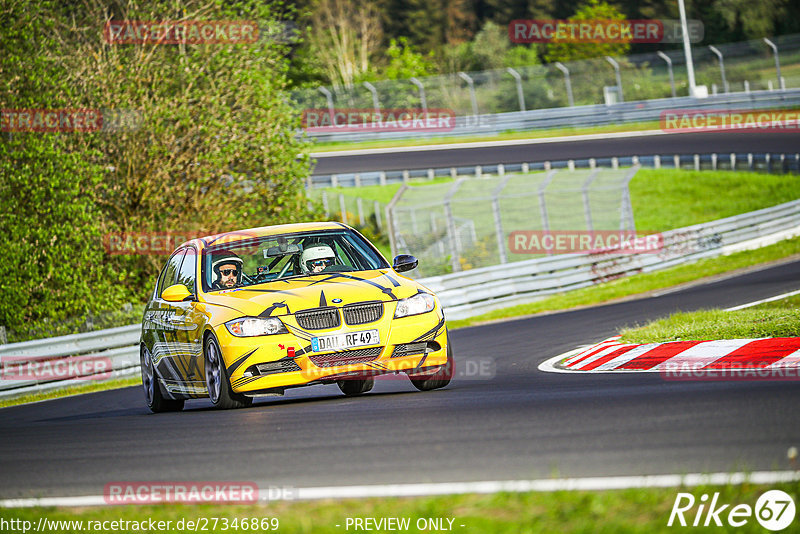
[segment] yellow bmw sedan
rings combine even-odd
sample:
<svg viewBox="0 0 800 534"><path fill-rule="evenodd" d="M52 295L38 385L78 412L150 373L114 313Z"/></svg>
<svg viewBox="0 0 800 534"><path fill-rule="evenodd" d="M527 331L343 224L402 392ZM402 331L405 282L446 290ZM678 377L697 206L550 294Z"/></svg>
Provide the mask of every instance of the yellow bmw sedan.
<svg viewBox="0 0 800 534"><path fill-rule="evenodd" d="M142 380L147 404L153 412L181 410L187 398L207 397L218 408L238 408L250 405L255 397L282 395L287 388L336 383L345 395L359 395L372 389L375 375L404 372L418 390L440 389L449 383L455 368L443 311L437 297L426 287L399 274L417 267L414 256L398 255L391 266L374 246L357 231L339 222L269 226L194 239L175 249L163 268L144 312L140 345Z"/></svg>

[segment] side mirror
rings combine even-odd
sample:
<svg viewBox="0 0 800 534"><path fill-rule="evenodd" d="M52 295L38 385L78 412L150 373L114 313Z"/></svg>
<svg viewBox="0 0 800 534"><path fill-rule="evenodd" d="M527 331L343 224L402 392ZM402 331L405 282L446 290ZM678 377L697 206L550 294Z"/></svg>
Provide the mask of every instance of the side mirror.
<svg viewBox="0 0 800 534"><path fill-rule="evenodd" d="M180 302L192 297L192 295L186 286L182 284L176 284L171 286L170 286L163 291L161 297L164 300L171 302Z"/></svg>
<svg viewBox="0 0 800 534"><path fill-rule="evenodd" d="M411 270L418 266L418 260L414 256L402 254L394 257L392 268L397 272L403 272Z"/></svg>

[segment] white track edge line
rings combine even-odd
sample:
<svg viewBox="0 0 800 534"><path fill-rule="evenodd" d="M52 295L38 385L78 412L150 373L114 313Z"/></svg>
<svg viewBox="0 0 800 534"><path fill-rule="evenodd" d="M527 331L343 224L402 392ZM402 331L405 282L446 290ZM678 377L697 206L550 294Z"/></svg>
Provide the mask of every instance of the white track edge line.
<svg viewBox="0 0 800 534"><path fill-rule="evenodd" d="M597 491L642 488L660 488L751 483L756 484L774 484L800 480L800 471L757 471L749 473L742 472L705 474L701 473L569 478L499 481L368 485L297 488L291 497L260 497L259 502L354 498L403 497L462 494L470 493L485 494L505 492ZM28 498L0 500L0 508L37 507L50 507L101 506L107 504L103 496L90 496Z"/></svg>
<svg viewBox="0 0 800 534"><path fill-rule="evenodd" d="M765 303L784 299L795 295L800 294L800 290L797 290L771 297L748 303L724 309L724 311L735 311L759 305Z"/></svg>

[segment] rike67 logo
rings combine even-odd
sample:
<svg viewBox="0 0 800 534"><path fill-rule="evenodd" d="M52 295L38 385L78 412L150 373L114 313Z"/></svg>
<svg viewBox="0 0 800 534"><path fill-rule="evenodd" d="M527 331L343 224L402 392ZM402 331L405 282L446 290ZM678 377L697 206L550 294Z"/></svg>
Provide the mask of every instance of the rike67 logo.
<svg viewBox="0 0 800 534"><path fill-rule="evenodd" d="M741 527L747 524L755 517L756 521L764 528L771 531L780 531L786 529L794 520L796 511L794 502L791 496L782 490L769 490L762 494L757 500L754 508L747 504L739 504L735 505L721 503L719 499L720 493L716 491L710 499L708 494L703 494L698 501L691 493L678 493L670 514L667 526L696 527L722 526L726 524L733 527Z"/></svg>

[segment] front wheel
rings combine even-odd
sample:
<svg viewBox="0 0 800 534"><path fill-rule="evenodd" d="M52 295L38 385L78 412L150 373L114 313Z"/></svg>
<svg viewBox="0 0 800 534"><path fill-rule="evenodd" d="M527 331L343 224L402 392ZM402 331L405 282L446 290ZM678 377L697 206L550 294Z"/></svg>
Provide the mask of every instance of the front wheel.
<svg viewBox="0 0 800 534"><path fill-rule="evenodd" d="M410 380L414 387L421 391L427 391L442 388L449 384L454 373L455 364L451 345L448 334L447 345L447 358L446 363L439 368L436 372L430 374L418 375L409 375Z"/></svg>
<svg viewBox="0 0 800 534"><path fill-rule="evenodd" d="M340 380L336 382L341 391L347 396L354 396L366 393L372 389L374 385L374 378L370 377L364 379L350 380Z"/></svg>
<svg viewBox="0 0 800 534"><path fill-rule="evenodd" d="M206 384L210 400L215 407L221 409L232 409L246 407L252 405L252 398L239 394L233 392L230 383L224 363L219 345L215 337L212 335L207 337L204 345L205 363L205 374Z"/></svg>
<svg viewBox="0 0 800 534"><path fill-rule="evenodd" d="M157 413L182 410L184 406L184 400L180 399L169 399L163 396L158 382L153 363L151 354L145 345L142 345L140 351L140 357L142 380L146 403L153 413Z"/></svg>

